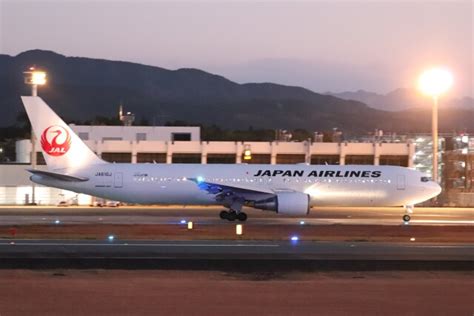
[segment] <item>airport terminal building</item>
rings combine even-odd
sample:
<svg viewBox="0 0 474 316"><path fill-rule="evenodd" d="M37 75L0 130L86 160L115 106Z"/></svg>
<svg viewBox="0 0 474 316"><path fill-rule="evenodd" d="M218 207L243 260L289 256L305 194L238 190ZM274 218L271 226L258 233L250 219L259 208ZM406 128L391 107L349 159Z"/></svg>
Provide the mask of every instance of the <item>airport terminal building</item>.
<svg viewBox="0 0 474 316"><path fill-rule="evenodd" d="M106 161L117 163L158 163L168 164L175 163L228 164L242 163L257 164L296 164L300 163L319 164L354 164L414 166L415 145L411 142L401 143L356 143L290 142L268 142L200 141L200 127L96 126L86 126L70 125L82 140L99 156ZM30 140L21 140L16 143L16 162L0 165L0 204L27 204L32 202L32 184L29 180L30 174L25 170L31 168L30 159L32 147ZM52 188L35 186L35 203L49 205L72 200L82 205L89 205L95 201L92 197ZM36 145L38 169L46 169L42 154Z"/></svg>
<svg viewBox="0 0 474 316"><path fill-rule="evenodd" d="M326 164L335 165L347 165L351 164L366 165L395 165L416 168L426 172L426 163L430 164L430 157L422 152L423 145L419 140L430 141L422 138L390 141L343 142L313 142L309 141L299 142L281 141L263 142L219 141L200 141L200 127L98 126L80 126L71 124L71 127L86 144L103 160L115 163L149 163L168 164L177 163L222 164L246 163L251 164L291 164L306 163L316 165ZM16 143L16 163L0 164L0 204L27 204L32 202L32 184L29 180L30 175L26 170L31 168L30 159L32 147L30 140L21 140ZM92 197L63 190L35 185L35 202L44 205L53 205L63 201L69 201L83 205L90 205L95 201ZM42 154L36 145L37 169L47 169ZM468 199L472 203L472 193Z"/></svg>

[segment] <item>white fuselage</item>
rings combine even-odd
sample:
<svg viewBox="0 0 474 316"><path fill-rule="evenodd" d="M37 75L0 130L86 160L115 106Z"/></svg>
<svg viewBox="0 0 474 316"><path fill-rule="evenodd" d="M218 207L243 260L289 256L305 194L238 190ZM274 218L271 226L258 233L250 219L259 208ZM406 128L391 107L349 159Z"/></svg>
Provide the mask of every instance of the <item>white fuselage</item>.
<svg viewBox="0 0 474 316"><path fill-rule="evenodd" d="M143 204L161 204L206 205L217 204L215 196L201 189L193 179L231 187L264 192L271 194L282 191L302 192L310 195L310 206L390 206L413 205L429 199L439 194L441 190L439 185L432 181L421 181L425 174L405 167L358 165L337 166L331 165L263 165L243 164L229 165L197 164L117 164L105 163L74 170L74 175L90 179L83 182L67 182L35 175L30 178L37 183L113 200Z"/></svg>
<svg viewBox="0 0 474 316"><path fill-rule="evenodd" d="M195 205L218 204L228 208L231 212L221 212L220 217L224 219L246 221L247 214L240 212L243 205L276 212L285 215L306 215L311 206L410 206L427 200L439 194L441 190L439 185L420 172L403 167L356 165L339 166L329 165L265 165L243 164L226 165L208 164L123 164L107 163L100 159L40 97L23 96L22 100L34 131L39 136L42 152L49 170L30 170L32 182L113 200L141 204L170 204Z"/></svg>

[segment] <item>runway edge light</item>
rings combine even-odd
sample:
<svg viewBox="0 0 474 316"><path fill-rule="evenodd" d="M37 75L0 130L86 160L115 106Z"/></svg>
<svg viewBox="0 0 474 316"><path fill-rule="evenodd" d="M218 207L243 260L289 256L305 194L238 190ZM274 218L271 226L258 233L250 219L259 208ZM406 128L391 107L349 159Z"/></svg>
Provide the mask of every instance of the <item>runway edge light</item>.
<svg viewBox="0 0 474 316"><path fill-rule="evenodd" d="M243 235L243 228L242 224L237 224L236 227L236 235L240 235L239 236Z"/></svg>

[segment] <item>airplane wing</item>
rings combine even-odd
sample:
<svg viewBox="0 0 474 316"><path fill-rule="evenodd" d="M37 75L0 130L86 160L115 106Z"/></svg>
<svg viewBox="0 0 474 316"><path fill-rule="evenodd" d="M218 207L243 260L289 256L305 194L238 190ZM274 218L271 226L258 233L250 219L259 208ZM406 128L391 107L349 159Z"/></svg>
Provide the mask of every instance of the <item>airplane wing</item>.
<svg viewBox="0 0 474 316"><path fill-rule="evenodd" d="M235 201L239 201L243 204L248 204L251 202L263 200L274 196L276 194L273 191L264 189L255 189L241 184L231 185L225 185L218 183L214 183L194 178L189 178L188 180L195 182L200 189L214 195L217 201L225 205L229 205L234 203Z"/></svg>
<svg viewBox="0 0 474 316"><path fill-rule="evenodd" d="M27 169L27 171L35 175L40 175L40 176L52 178L56 180L71 182L84 182L90 180L87 178L79 177L63 174L45 171L38 170L34 169Z"/></svg>

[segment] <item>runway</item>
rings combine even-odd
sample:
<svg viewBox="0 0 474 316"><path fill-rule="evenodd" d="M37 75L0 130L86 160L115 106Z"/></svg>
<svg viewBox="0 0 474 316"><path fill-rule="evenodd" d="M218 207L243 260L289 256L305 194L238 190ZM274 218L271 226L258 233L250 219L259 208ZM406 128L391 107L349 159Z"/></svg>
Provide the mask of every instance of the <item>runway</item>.
<svg viewBox="0 0 474 316"><path fill-rule="evenodd" d="M0 261L5 262L6 259L19 259L24 258L32 261L38 259L47 259L51 260L65 258L69 259L78 258L82 260L93 259L101 259L154 260L167 259L243 260L283 260L287 261L302 260L327 260L350 261L364 260L391 261L474 261L474 244L393 243L373 242L323 242L301 241L246 241L242 240L208 241L141 241L125 240L115 241L69 240L0 240Z"/></svg>
<svg viewBox="0 0 474 316"><path fill-rule="evenodd" d="M0 225L15 225L48 224L57 220L67 224L95 224L99 223L110 224L175 224L181 220L192 221L204 225L217 225L223 223L218 215L223 207L184 207L180 206L162 207L135 207L105 208L57 207L0 207ZM271 212L264 212L248 208L245 209L249 217L245 225L270 225L297 224L301 221L309 225L330 225L334 224L355 225L400 225L402 222L401 218L404 213L404 209L400 207L370 208L325 208L313 208L307 217L284 217ZM415 208L410 225L447 225L474 226L474 210L469 208L420 208Z"/></svg>

